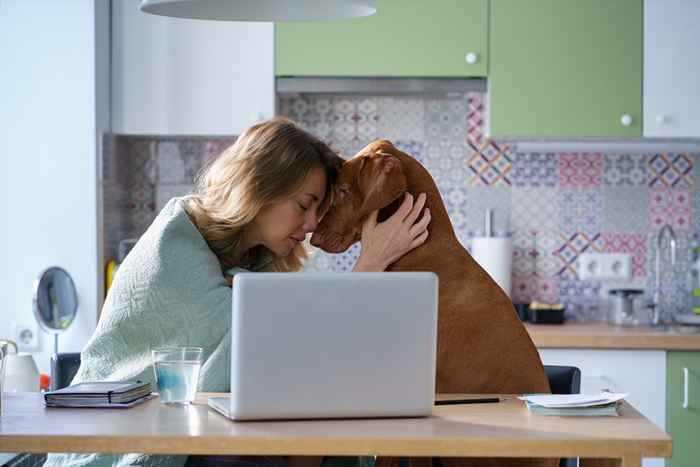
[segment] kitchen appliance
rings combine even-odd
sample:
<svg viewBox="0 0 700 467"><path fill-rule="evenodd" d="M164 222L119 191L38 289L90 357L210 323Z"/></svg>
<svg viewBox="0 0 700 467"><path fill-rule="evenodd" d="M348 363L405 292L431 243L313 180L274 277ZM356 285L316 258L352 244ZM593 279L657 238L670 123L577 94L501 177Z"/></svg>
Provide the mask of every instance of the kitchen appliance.
<svg viewBox="0 0 700 467"><path fill-rule="evenodd" d="M639 289L634 289L619 288L609 290L611 305L608 315L608 321L612 324L624 326L627 325L637 325L642 324L640 317L636 312L640 305L640 299L643 294L643 290Z"/></svg>

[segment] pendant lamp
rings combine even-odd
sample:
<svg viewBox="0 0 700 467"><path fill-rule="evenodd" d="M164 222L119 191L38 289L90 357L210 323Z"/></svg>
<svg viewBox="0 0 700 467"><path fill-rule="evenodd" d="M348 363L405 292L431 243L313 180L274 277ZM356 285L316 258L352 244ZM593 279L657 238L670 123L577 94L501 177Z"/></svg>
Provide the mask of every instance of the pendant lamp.
<svg viewBox="0 0 700 467"><path fill-rule="evenodd" d="M227 21L313 21L342 19L369 16L376 12L376 0L142 0L140 10L144 12L157 15L184 18Z"/></svg>

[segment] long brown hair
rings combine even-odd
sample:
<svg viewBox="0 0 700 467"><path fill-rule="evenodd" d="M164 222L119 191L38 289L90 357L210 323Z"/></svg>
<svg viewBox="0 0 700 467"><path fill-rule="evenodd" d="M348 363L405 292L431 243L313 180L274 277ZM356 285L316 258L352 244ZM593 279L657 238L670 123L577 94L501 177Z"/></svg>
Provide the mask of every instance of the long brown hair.
<svg viewBox="0 0 700 467"><path fill-rule="evenodd" d="M198 175L194 195L187 200L186 209L190 217L212 250L219 259L223 270L238 266L257 271L295 271L300 269L308 255L304 245L297 245L289 256L280 258L263 246L258 246L249 251L242 264L236 264L240 259L233 256L239 245L243 228L252 221L264 206L291 196L301 189L306 178L313 169L319 167L325 169L327 198L343 160L324 143L286 118L277 117L250 127L227 149Z"/></svg>

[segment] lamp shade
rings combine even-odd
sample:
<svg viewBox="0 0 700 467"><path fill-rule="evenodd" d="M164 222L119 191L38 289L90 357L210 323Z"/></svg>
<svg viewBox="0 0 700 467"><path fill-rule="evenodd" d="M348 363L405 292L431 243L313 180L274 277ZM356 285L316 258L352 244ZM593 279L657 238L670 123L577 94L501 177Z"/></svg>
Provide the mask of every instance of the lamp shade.
<svg viewBox="0 0 700 467"><path fill-rule="evenodd" d="M143 12L164 16L209 20L232 21L308 21L342 19L369 16L376 12L376 0L142 0L140 8Z"/></svg>

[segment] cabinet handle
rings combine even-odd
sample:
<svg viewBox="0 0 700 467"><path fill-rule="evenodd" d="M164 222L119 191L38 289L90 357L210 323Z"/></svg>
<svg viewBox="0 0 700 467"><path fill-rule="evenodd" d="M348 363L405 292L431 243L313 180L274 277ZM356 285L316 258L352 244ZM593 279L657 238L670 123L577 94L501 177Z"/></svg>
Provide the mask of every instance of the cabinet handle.
<svg viewBox="0 0 700 467"><path fill-rule="evenodd" d="M686 366L683 369L683 397L682 408L687 409L689 405L688 403L689 393L689 370Z"/></svg>
<svg viewBox="0 0 700 467"><path fill-rule="evenodd" d="M477 63L478 59L478 54L473 52L470 52L465 55L465 59L468 64L472 65Z"/></svg>
<svg viewBox="0 0 700 467"><path fill-rule="evenodd" d="M623 114L620 120L623 126L630 126L632 123L632 116L628 114Z"/></svg>
<svg viewBox="0 0 700 467"><path fill-rule="evenodd" d="M667 123L668 119L666 115L662 114L659 114L656 118L656 123L662 125L666 123Z"/></svg>

